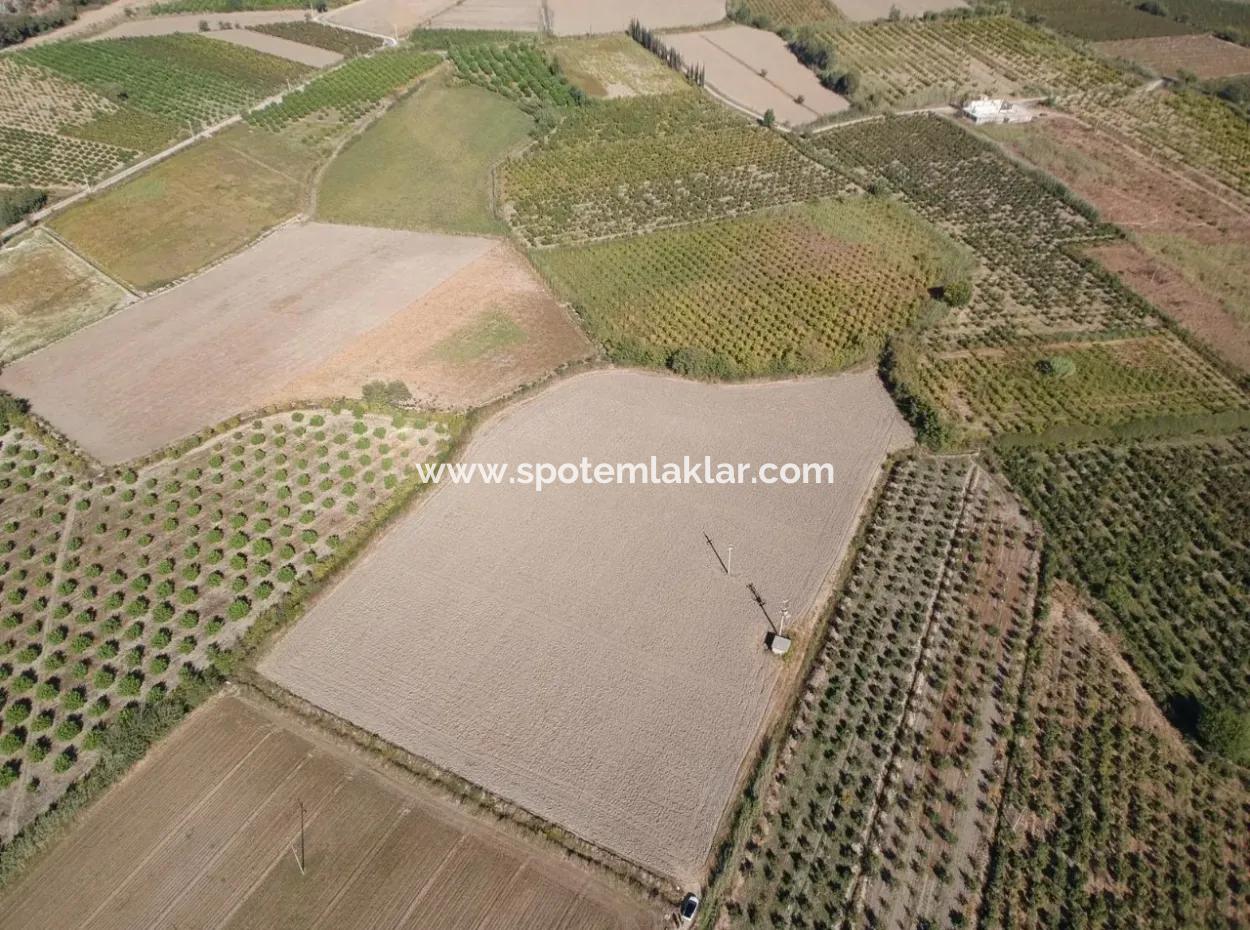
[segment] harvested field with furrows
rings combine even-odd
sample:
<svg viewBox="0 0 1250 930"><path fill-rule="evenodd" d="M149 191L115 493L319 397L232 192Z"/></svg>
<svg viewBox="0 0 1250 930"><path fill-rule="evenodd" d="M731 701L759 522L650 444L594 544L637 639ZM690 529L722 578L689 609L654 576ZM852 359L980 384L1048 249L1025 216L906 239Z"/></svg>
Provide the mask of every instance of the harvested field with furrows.
<svg viewBox="0 0 1250 930"><path fill-rule="evenodd" d="M539 32L542 24L542 3L538 0L464 0L453 4L432 19L430 28L480 30L503 30L527 32Z"/></svg>
<svg viewBox="0 0 1250 930"><path fill-rule="evenodd" d="M126 291L45 232L36 231L0 251L0 362L5 364L110 313L132 299Z"/></svg>
<svg viewBox="0 0 1250 930"><path fill-rule="evenodd" d="M271 402L287 383L329 361L359 337L384 322L492 248L490 240L313 224L285 227L243 253L183 285L143 301L6 368L0 376L0 387L31 400L34 409L95 457L116 463L149 452L227 417Z"/></svg>
<svg viewBox="0 0 1250 930"><path fill-rule="evenodd" d="M554 35L565 36L624 32L633 18L652 29L710 25L724 19L726 10L724 0L546 0L545 5L548 12L547 26Z"/></svg>
<svg viewBox="0 0 1250 930"><path fill-rule="evenodd" d="M343 56L336 52L307 45L276 36L247 29L225 29L201 34L208 37L273 55L317 68L324 68L341 61Z"/></svg>
<svg viewBox="0 0 1250 930"><path fill-rule="evenodd" d="M170 14L141 19L130 19L92 38L88 41L117 38L164 35L180 33L199 33L201 22L208 22L212 29L219 29L227 23L233 28L246 28L254 25L279 22L303 22L307 11L295 9L282 10L265 10L224 13Z"/></svg>
<svg viewBox="0 0 1250 930"><path fill-rule="evenodd" d="M773 33L740 25L689 33L665 34L662 41L679 52L688 65L700 64L705 68L707 87L760 117L770 109L781 123L793 126L809 123L821 117L849 109L850 101L824 87L811 69L799 62L780 37Z"/></svg>
<svg viewBox="0 0 1250 930"><path fill-rule="evenodd" d="M571 462L614 463L710 459L714 462L831 462L836 472L834 485L743 485L563 484L536 491L520 482L447 484L399 523L260 661L260 672L299 696L644 867L687 883L698 882L714 835L789 668L765 649L765 635L787 608L800 643L850 539L884 455L910 441L908 432L872 372L785 383L714 386L635 372L605 371L578 375L502 412L477 435L462 460L482 463Z"/></svg>
<svg viewBox="0 0 1250 930"><path fill-rule="evenodd" d="M0 901L7 925L32 930L132 928L403 928L407 930L588 930L654 930L661 924L655 910L531 839L514 835L435 796L418 783L384 771L292 717L236 693L226 693L199 709L78 822Z"/></svg>
<svg viewBox="0 0 1250 930"><path fill-rule="evenodd" d="M454 0L358 0L330 12L324 18L326 22L385 36L401 37L415 28L429 25L435 15L454 6Z"/></svg>
<svg viewBox="0 0 1250 930"><path fill-rule="evenodd" d="M1125 59L1150 68L1164 76L1175 77L1184 70L1200 79L1206 79L1250 73L1250 48L1220 39L1212 35L1187 35L1150 38L1127 39L1097 43L1095 47L1101 52L1111 57Z"/></svg>

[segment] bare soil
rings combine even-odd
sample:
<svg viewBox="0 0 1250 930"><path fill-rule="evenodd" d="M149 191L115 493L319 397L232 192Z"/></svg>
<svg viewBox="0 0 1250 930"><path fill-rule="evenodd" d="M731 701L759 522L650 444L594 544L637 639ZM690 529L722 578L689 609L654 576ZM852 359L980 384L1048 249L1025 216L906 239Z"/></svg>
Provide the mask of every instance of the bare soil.
<svg viewBox="0 0 1250 930"><path fill-rule="evenodd" d="M705 67L707 86L759 116L771 108L779 121L788 125L806 124L822 116L850 109L849 101L821 85L813 72L798 61L781 38L774 33L739 25L665 36L665 41L679 52L688 64L698 63Z"/></svg>
<svg viewBox="0 0 1250 930"><path fill-rule="evenodd" d="M603 927L607 930L641 930L660 926L657 913L549 848L512 835L431 795L422 785L394 777L297 720L250 699L227 692L200 709L100 801L2 898L6 924L32 930L92 927L264 928L401 928L447 930L485 926L523 928ZM304 810L303 852L301 857L300 807Z"/></svg>
<svg viewBox="0 0 1250 930"><path fill-rule="evenodd" d="M465 462L525 463L681 461L682 455L728 462L833 462L836 485L561 485L538 492L519 484L445 484L392 530L261 660L260 672L297 695L652 871L689 885L699 881L714 835L774 699L787 664L767 651L763 640L788 600L793 635L802 636L819 606L817 597L845 551L884 455L910 441L909 433L872 372L784 383L716 386L630 371L596 371L565 380L498 415L465 450Z"/></svg>
<svg viewBox="0 0 1250 930"><path fill-rule="evenodd" d="M1181 71L1187 71L1202 79L1208 79L1250 73L1250 49L1218 38L1212 35L1179 35L1149 38L1127 39L1095 43L1095 48L1109 56L1129 60L1148 67L1164 76L1175 77Z"/></svg>
<svg viewBox="0 0 1250 930"><path fill-rule="evenodd" d="M447 28L493 30L536 31L540 30L541 4L536 0L464 0L432 18L431 27L436 28Z"/></svg>
<svg viewBox="0 0 1250 930"><path fill-rule="evenodd" d="M315 68L324 68L341 61L343 57L340 53L304 44L268 34L245 29L232 29L203 32L207 37L217 39L308 65Z"/></svg>
<svg viewBox="0 0 1250 930"><path fill-rule="evenodd" d="M370 380L402 380L422 406L461 408L478 406L537 379L561 365L594 354L589 340L556 302L525 261L510 244L500 243L438 286L307 373L277 390L278 399L353 396ZM514 330L499 321L510 321Z"/></svg>
<svg viewBox="0 0 1250 930"><path fill-rule="evenodd" d="M434 16L455 6L454 0L359 0L331 12L323 19L329 24L340 25L380 35L401 37L416 28L431 25Z"/></svg>
<svg viewBox="0 0 1250 930"><path fill-rule="evenodd" d="M253 247L180 286L137 303L7 367L0 376L0 387L31 400L33 407L90 454L110 464L150 452L234 414L265 405L302 372L314 370L492 248L492 240L312 223L284 227Z"/></svg>
<svg viewBox="0 0 1250 930"><path fill-rule="evenodd" d="M624 32L632 19L637 19L650 29L708 25L725 19L725 3L721 0L547 0L546 5L550 15L550 28L555 35L563 36Z"/></svg>

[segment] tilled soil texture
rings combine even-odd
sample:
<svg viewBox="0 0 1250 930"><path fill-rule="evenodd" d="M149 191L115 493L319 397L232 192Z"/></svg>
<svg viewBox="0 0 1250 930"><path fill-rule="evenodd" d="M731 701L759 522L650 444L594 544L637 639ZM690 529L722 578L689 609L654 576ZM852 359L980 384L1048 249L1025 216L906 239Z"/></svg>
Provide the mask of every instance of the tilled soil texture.
<svg viewBox="0 0 1250 930"><path fill-rule="evenodd" d="M824 87L811 70L799 62L779 36L759 29L737 25L724 28L664 36L664 41L679 52L687 64L699 64L705 68L707 86L756 115L762 115L771 110L780 122L793 126L809 123L823 116L849 109L849 101Z"/></svg>
<svg viewBox="0 0 1250 930"><path fill-rule="evenodd" d="M327 67L341 61L343 56L336 52L304 44L279 37L245 29L228 29L205 33L210 37L319 68Z"/></svg>
<svg viewBox="0 0 1250 930"><path fill-rule="evenodd" d="M594 352L588 339L559 305L512 246L502 242L420 298L307 373L279 389L279 398L354 396L371 380L402 380L420 405L457 408L479 406L517 387L535 381L560 365L590 356Z"/></svg>
<svg viewBox="0 0 1250 930"><path fill-rule="evenodd" d="M565 36L622 32L626 30L631 20L636 19L650 29L708 25L725 19L725 4L719 0L547 0L546 7L549 14L549 28L554 35Z"/></svg>
<svg viewBox="0 0 1250 930"><path fill-rule="evenodd" d="M639 903L551 851L509 835L427 794L413 783L396 781L297 722L230 693L200 709L99 803L4 898L6 924L32 930L78 928L402 928L440 930L481 927L618 930L658 928L658 918Z"/></svg>
<svg viewBox="0 0 1250 930"><path fill-rule="evenodd" d="M289 226L186 284L149 298L7 367L0 377L0 387L30 400L34 408L90 454L109 464L147 453L238 413L261 407L301 372L313 371L492 248L491 240L314 224Z"/></svg>
<svg viewBox="0 0 1250 930"><path fill-rule="evenodd" d="M564 484L537 492L520 482L445 484L397 525L261 660L261 672L300 696L607 849L688 885L698 881L723 812L785 676L786 662L768 652L764 636L780 622L801 638L809 630L824 587L846 549L883 458L911 438L873 372L790 382L718 386L629 371L595 371L566 380L505 411L480 431L462 461L518 467L526 463L612 463L701 461L740 463L834 463L834 484L763 485L737 485Z"/></svg>

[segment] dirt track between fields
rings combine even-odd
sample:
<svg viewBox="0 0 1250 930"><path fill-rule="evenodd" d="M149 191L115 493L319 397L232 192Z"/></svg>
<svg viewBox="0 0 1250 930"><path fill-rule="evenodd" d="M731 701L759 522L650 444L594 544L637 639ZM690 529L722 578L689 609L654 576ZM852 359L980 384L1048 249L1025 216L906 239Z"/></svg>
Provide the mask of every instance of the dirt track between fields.
<svg viewBox="0 0 1250 930"><path fill-rule="evenodd" d="M261 662L260 672L304 698L613 852L687 885L699 880L710 844L783 676L783 663L765 650L764 637L787 601L795 625L809 622L820 590L853 536L858 515L885 454L911 440L873 372L784 383L715 386L629 371L596 371L565 380L503 412L482 429L462 458L470 463L591 462L679 461L683 455L729 462L834 462L836 485L767 486L573 485L534 490L512 484L444 485L378 542ZM748 583L762 595L764 610L753 600Z"/></svg>

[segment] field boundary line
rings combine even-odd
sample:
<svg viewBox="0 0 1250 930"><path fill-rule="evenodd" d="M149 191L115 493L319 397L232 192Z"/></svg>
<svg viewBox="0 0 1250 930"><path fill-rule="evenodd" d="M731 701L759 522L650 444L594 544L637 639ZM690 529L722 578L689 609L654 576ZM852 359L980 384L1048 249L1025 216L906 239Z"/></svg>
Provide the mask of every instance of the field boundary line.
<svg viewBox="0 0 1250 930"><path fill-rule="evenodd" d="M141 299L145 294L134 286L108 271L89 256L81 251L49 225L39 227L44 234L55 241L72 254L90 266L105 278L118 286L136 300Z"/></svg>

